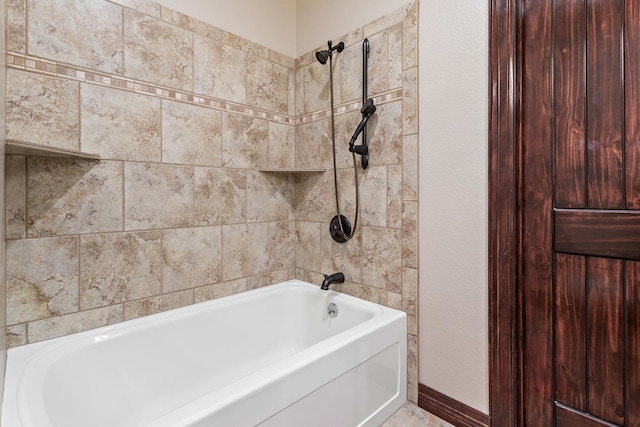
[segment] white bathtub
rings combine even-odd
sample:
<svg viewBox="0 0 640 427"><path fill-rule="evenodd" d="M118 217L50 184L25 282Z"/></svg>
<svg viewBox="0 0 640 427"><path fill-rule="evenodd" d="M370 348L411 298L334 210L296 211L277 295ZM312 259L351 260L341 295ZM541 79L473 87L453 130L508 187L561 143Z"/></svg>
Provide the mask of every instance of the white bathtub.
<svg viewBox="0 0 640 427"><path fill-rule="evenodd" d="M214 426L218 427L267 426L378 426L406 401L406 315L401 312L299 281L289 281L252 291L106 327L9 350L2 416L3 427L125 427ZM329 303L337 304L338 314L334 319L327 314Z"/></svg>

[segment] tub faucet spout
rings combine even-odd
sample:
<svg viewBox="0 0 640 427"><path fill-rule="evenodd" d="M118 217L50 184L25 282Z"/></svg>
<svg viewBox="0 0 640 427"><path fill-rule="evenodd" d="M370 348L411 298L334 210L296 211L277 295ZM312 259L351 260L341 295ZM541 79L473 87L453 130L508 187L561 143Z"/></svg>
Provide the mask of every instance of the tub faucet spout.
<svg viewBox="0 0 640 427"><path fill-rule="evenodd" d="M337 284L344 283L345 279L345 277L343 273L342 272L338 272L331 275L324 275L324 279L322 283L321 288L323 290L327 290L329 289L329 285L333 284Z"/></svg>

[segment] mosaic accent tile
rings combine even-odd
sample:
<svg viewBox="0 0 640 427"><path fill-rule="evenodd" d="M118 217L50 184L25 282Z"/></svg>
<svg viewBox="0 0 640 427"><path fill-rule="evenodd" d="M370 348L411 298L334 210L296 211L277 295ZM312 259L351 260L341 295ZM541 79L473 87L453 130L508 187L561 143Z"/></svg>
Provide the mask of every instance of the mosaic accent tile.
<svg viewBox="0 0 640 427"><path fill-rule="evenodd" d="M222 113L213 109L203 108L178 102L162 101L162 162L167 163L176 163L209 166L221 166L222 120Z"/></svg>
<svg viewBox="0 0 640 427"><path fill-rule="evenodd" d="M247 104L253 106L276 112L282 114L288 114L289 110L288 99L289 101L289 69L283 66L253 55L248 55L247 60L246 72L247 88Z"/></svg>
<svg viewBox="0 0 640 427"><path fill-rule="evenodd" d="M28 47L29 53L36 56L45 57L115 74L123 74L122 8L106 1L96 0L89 2L81 0L57 0L53 2L46 0L28 0Z"/></svg>
<svg viewBox="0 0 640 427"><path fill-rule="evenodd" d="M32 343L67 335L109 325L123 321L123 309L122 305L118 305L80 312L38 321L30 322L28 326L28 335L29 343Z"/></svg>
<svg viewBox="0 0 640 427"><path fill-rule="evenodd" d="M167 230L162 231L162 292L167 293L212 284L220 281L222 274L222 248L221 227L199 227L183 229Z"/></svg>
<svg viewBox="0 0 640 427"><path fill-rule="evenodd" d="M247 103L247 54L243 51L214 40L196 35L194 41L194 53L196 58L194 76L194 91L206 95L243 104Z"/></svg>
<svg viewBox="0 0 640 427"><path fill-rule="evenodd" d="M401 228L402 224L402 165L388 165L387 170L387 227L394 228Z"/></svg>
<svg viewBox="0 0 640 427"><path fill-rule="evenodd" d="M177 89L190 91L194 89L193 74L194 53L193 34L188 31L165 22L129 9L124 9L124 42L125 76L134 78L171 87Z"/></svg>
<svg viewBox="0 0 640 427"><path fill-rule="evenodd" d="M403 120L403 102L396 101L379 106L376 112L369 121L369 130L370 166L389 164L402 164L403 132L401 124Z"/></svg>
<svg viewBox="0 0 640 427"><path fill-rule="evenodd" d="M28 168L28 237L38 237L95 232L122 231L123 227L123 196L122 192L123 178L123 167L121 162L116 162L38 157L29 157L27 162Z"/></svg>
<svg viewBox="0 0 640 427"><path fill-rule="evenodd" d="M247 172L242 170L196 167L194 174L194 212L196 225L213 225L243 223L247 221Z"/></svg>
<svg viewBox="0 0 640 427"><path fill-rule="evenodd" d="M151 97L87 84L83 84L81 90L82 104L81 108L82 124L81 145L83 151L100 154L102 158L124 160L149 161L161 161L161 101Z"/></svg>
<svg viewBox="0 0 640 427"><path fill-rule="evenodd" d="M268 223L255 223L253 224L244 224L223 226L222 236L223 242L223 280L225 281L262 274L267 272L269 268L269 257L268 253L269 243Z"/></svg>
<svg viewBox="0 0 640 427"><path fill-rule="evenodd" d="M292 126L273 122L269 122L269 167L274 168L289 168L295 166L296 142L296 128Z"/></svg>
<svg viewBox="0 0 640 427"><path fill-rule="evenodd" d="M402 303L402 309L407 313L408 329L408 334L418 335L418 270L410 268L403 268L402 275L403 284L402 285L402 294L403 298Z"/></svg>
<svg viewBox="0 0 640 427"><path fill-rule="evenodd" d="M19 156L7 155L5 166L5 216L6 222L5 235L6 239L20 239L26 237L26 163L25 156Z"/></svg>
<svg viewBox="0 0 640 427"><path fill-rule="evenodd" d="M9 325L38 320L78 311L78 237L60 237L62 238L28 239L7 241L6 246L7 308L6 321ZM25 263L26 258L29 262Z"/></svg>
<svg viewBox="0 0 640 427"><path fill-rule="evenodd" d="M402 183L403 181L402 195L404 200L418 201L418 144L418 134L413 135L408 135L403 137L403 174Z"/></svg>
<svg viewBox="0 0 640 427"><path fill-rule="evenodd" d="M134 230L158 228L169 228L188 227L193 225L193 217L194 171L193 167L142 163L125 163L125 230Z"/></svg>
<svg viewBox="0 0 640 427"><path fill-rule="evenodd" d="M194 303L193 290L188 290L174 293L167 294L135 301L128 302L124 304L124 320L128 320L174 309L190 305Z"/></svg>
<svg viewBox="0 0 640 427"><path fill-rule="evenodd" d="M202 302L236 294L247 290L247 281L246 277L241 279L233 280L231 281L218 283L211 285L200 287L194 289L194 299L195 303Z"/></svg>
<svg viewBox="0 0 640 427"><path fill-rule="evenodd" d="M401 231L396 229L377 228L369 227L362 227L363 262L362 283L371 286L398 293L401 288L401 258L402 254L401 247Z"/></svg>
<svg viewBox="0 0 640 427"><path fill-rule="evenodd" d="M105 234L81 236L81 248L80 305L83 310L110 305L161 294L161 237L158 231L149 232Z"/></svg>
<svg viewBox="0 0 640 427"><path fill-rule="evenodd" d="M268 165L269 127L269 123L265 120L258 119L235 114L223 114L222 121L222 162L224 167L231 168L256 169Z"/></svg>
<svg viewBox="0 0 640 427"><path fill-rule="evenodd" d="M402 232L403 244L402 250L403 252L403 266L415 268L418 268L418 202L403 202Z"/></svg>
<svg viewBox="0 0 640 427"><path fill-rule="evenodd" d="M26 0L8 0L7 3L6 32L6 49L12 51L25 53L26 49Z"/></svg>
<svg viewBox="0 0 640 427"><path fill-rule="evenodd" d="M249 171L247 178L247 222L254 222L279 221L286 221L289 217L289 184L287 175L275 174L267 174L259 172Z"/></svg>
<svg viewBox="0 0 640 427"><path fill-rule="evenodd" d="M269 223L269 268L272 270L280 270L290 268L295 268L296 262L295 252L296 244L296 238L295 221L283 221L281 222L273 222Z"/></svg>
<svg viewBox="0 0 640 427"><path fill-rule="evenodd" d="M78 110L79 98L79 90L78 83L63 79L27 73L12 69L7 69L7 90L6 137L10 139L52 146L72 150L77 150L79 146L79 135L80 131Z"/></svg>

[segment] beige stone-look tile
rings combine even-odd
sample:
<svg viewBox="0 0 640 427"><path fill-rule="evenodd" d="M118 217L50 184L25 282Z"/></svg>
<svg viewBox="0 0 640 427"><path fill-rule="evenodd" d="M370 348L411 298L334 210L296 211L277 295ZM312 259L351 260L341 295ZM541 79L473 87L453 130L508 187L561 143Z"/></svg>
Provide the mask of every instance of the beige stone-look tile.
<svg viewBox="0 0 640 427"><path fill-rule="evenodd" d="M402 224L402 165L389 165L387 168L388 177L387 186L387 227L394 228L401 228Z"/></svg>
<svg viewBox="0 0 640 427"><path fill-rule="evenodd" d="M348 149L350 140L362 118L362 115L358 109L336 117L335 121L336 127L336 161L338 169L353 168L353 155ZM372 133L368 130L373 128L374 121L376 116L375 115L369 120L368 129L367 141L370 142ZM355 145L362 145L362 133L353 144ZM330 147L328 156L331 160L331 167L333 167L333 157L332 150ZM361 156L355 156L359 165L361 162ZM329 147L331 146L329 141Z"/></svg>
<svg viewBox="0 0 640 427"><path fill-rule="evenodd" d="M403 81L403 61L402 57L403 51L403 29L401 24L391 27L388 31L388 48L387 52L388 58L387 60L388 64L388 89L393 89L402 87Z"/></svg>
<svg viewBox="0 0 640 427"><path fill-rule="evenodd" d="M314 121L296 126L295 130L296 134L295 143L295 166L301 168L315 168L324 166L323 157L322 137L323 125L323 121Z"/></svg>
<svg viewBox="0 0 640 427"><path fill-rule="evenodd" d="M340 103L362 101L362 46L352 46L344 50L340 55L340 79L338 83L340 86Z"/></svg>
<svg viewBox="0 0 640 427"><path fill-rule="evenodd" d="M285 269L271 272L260 275L247 278L247 289L251 290L279 283L288 280L288 270Z"/></svg>
<svg viewBox="0 0 640 427"><path fill-rule="evenodd" d="M78 311L78 237L61 237L59 238L29 239L7 241L6 246L7 307L6 321L9 325L38 320Z"/></svg>
<svg viewBox="0 0 640 427"><path fill-rule="evenodd" d="M246 222L247 218L247 171L230 169L196 167L194 174L194 205L195 225L223 225L242 223Z"/></svg>
<svg viewBox="0 0 640 427"><path fill-rule="evenodd" d="M403 268L402 275L402 309L407 313L408 333L414 335L418 336L418 270L413 268Z"/></svg>
<svg viewBox="0 0 640 427"><path fill-rule="evenodd" d="M295 73L295 95L294 93L295 101L295 115L300 116L304 114L304 68L296 68Z"/></svg>
<svg viewBox="0 0 640 427"><path fill-rule="evenodd" d="M182 291L134 301L124 303L124 320L128 320L178 308L194 304L193 290Z"/></svg>
<svg viewBox="0 0 640 427"><path fill-rule="evenodd" d="M273 62L288 68L292 70L295 68L295 59L276 51L269 49L268 55L268 59Z"/></svg>
<svg viewBox="0 0 640 427"><path fill-rule="evenodd" d="M289 69L283 66L262 58L252 55L248 55L246 69L247 77L247 104L258 108L276 113L285 115L289 113Z"/></svg>
<svg viewBox="0 0 640 427"><path fill-rule="evenodd" d="M226 281L234 279L262 274L267 272L269 267L269 228L268 223L255 223L253 224L244 224L223 226L222 236L223 242L223 280Z"/></svg>
<svg viewBox="0 0 640 427"><path fill-rule="evenodd" d="M415 1L410 7L404 20L403 21L403 69L407 69L418 65L418 30L419 2Z"/></svg>
<svg viewBox="0 0 640 427"><path fill-rule="evenodd" d="M417 68L415 67L404 71L403 82L403 130L406 135L418 133L418 99Z"/></svg>
<svg viewBox="0 0 640 427"><path fill-rule="evenodd" d="M8 239L18 239L26 237L26 163L25 156L21 156L7 155L5 166L5 216L6 222L5 237Z"/></svg>
<svg viewBox="0 0 640 427"><path fill-rule="evenodd" d="M272 270L278 270L290 268L295 268L296 264L295 254L296 248L296 234L295 221L283 221L281 222L273 222L269 223L269 268Z"/></svg>
<svg viewBox="0 0 640 427"><path fill-rule="evenodd" d="M157 18L161 18L161 5L153 1L149 0L108 0L110 1L135 10L151 16Z"/></svg>
<svg viewBox="0 0 640 427"><path fill-rule="evenodd" d="M26 0L7 0L6 21L6 47L8 51L13 51L22 53L26 53Z"/></svg>
<svg viewBox="0 0 640 427"><path fill-rule="evenodd" d="M234 47L243 51L260 57L266 59L269 57L269 49L264 46L258 44L247 39L241 37L237 35L226 31L222 31L221 36L221 40L226 44Z"/></svg>
<svg viewBox="0 0 640 427"><path fill-rule="evenodd" d="M402 310L402 295L392 292L387 292L387 306L398 310Z"/></svg>
<svg viewBox="0 0 640 427"><path fill-rule="evenodd" d="M28 337L29 343L32 343L67 335L109 325L123 321L123 309L122 305L111 306L95 309L28 323Z"/></svg>
<svg viewBox="0 0 640 427"><path fill-rule="evenodd" d="M402 246L403 258L403 266L407 267L418 268L418 202L412 202L408 201L403 203L402 226L402 238L403 242Z"/></svg>
<svg viewBox="0 0 640 427"><path fill-rule="evenodd" d="M215 299L243 292L247 290L247 279L245 278L219 283L211 285L200 287L194 289L194 301L197 303Z"/></svg>
<svg viewBox="0 0 640 427"><path fill-rule="evenodd" d="M161 294L161 241L160 232L156 231L146 232L106 234L81 236L81 246L80 305L82 310L110 305Z"/></svg>
<svg viewBox="0 0 640 427"><path fill-rule="evenodd" d="M153 97L92 85L83 84L81 90L82 103L81 108L82 131L81 138L82 151L100 154L102 158L122 160L141 161L161 161L161 101Z"/></svg>
<svg viewBox="0 0 640 427"><path fill-rule="evenodd" d="M326 229L328 234L328 225L325 227L320 222L311 222L296 220L296 227L297 242L296 249L296 267L302 269L309 270L315 272L322 272L323 256L320 250L322 246L321 233L322 228Z"/></svg>
<svg viewBox="0 0 640 427"><path fill-rule="evenodd" d="M323 280L323 274L317 272L306 270L300 268L296 268L295 273L295 278L303 281L309 283L317 285L319 288Z"/></svg>
<svg viewBox="0 0 640 427"><path fill-rule="evenodd" d="M40 157L29 157L27 162L28 168L27 192L28 222L28 237L40 237L58 235L118 231L123 231L123 167L122 162Z"/></svg>
<svg viewBox="0 0 640 427"><path fill-rule="evenodd" d="M403 166L402 189L402 194L403 200L410 201L418 201L418 151L419 147L417 134L410 135L404 136L403 141Z"/></svg>
<svg viewBox="0 0 640 427"><path fill-rule="evenodd" d="M167 163L176 163L218 167L221 166L222 122L222 113L215 110L178 102L162 100L162 162Z"/></svg>
<svg viewBox="0 0 640 427"><path fill-rule="evenodd" d="M296 127L289 125L273 122L269 122L269 168L290 168L295 167L296 139Z"/></svg>
<svg viewBox="0 0 640 427"><path fill-rule="evenodd" d="M365 226L387 227L388 193L388 184L387 167L383 166L370 166L366 171L359 171L361 175L360 184L360 212L361 224Z"/></svg>
<svg viewBox="0 0 640 427"><path fill-rule="evenodd" d="M125 230L135 230L155 228L169 228L188 227L193 225L194 167L143 163L125 163Z"/></svg>
<svg viewBox="0 0 640 427"><path fill-rule="evenodd" d="M193 75L194 69L194 53L193 36L191 32L147 15L128 9L124 9L124 42L125 76L144 81L187 91L192 91L194 87Z"/></svg>
<svg viewBox="0 0 640 427"><path fill-rule="evenodd" d="M338 243L332 239L329 229L329 218L325 223L320 223L320 248L322 257L321 264L319 271L325 274L331 274L338 271L344 273L346 281L359 283L361 280L362 252L361 229L359 224L353 237L345 243ZM314 242L310 242L311 245L310 250L318 244Z"/></svg>
<svg viewBox="0 0 640 427"><path fill-rule="evenodd" d="M363 260L362 283L371 286L398 293L401 288L402 269L401 265L402 249L401 230L394 229L363 227L362 232Z"/></svg>
<svg viewBox="0 0 640 427"><path fill-rule="evenodd" d="M388 77L389 64L388 59L388 35L389 31L387 30L368 37L370 45L370 52L368 58L368 96L389 90Z"/></svg>
<svg viewBox="0 0 640 427"><path fill-rule="evenodd" d="M289 203L289 177L285 174L274 174L249 171L247 177L247 222L254 222L279 221L286 221L289 217L290 204Z"/></svg>
<svg viewBox="0 0 640 427"><path fill-rule="evenodd" d="M362 43L364 39L364 27L358 27L350 32L334 40L334 45L340 42L344 42L347 49L348 48L357 43Z"/></svg>
<svg viewBox="0 0 640 427"><path fill-rule="evenodd" d="M324 173L301 175L296 184L296 192L293 205L296 219L304 221L329 221L336 213L333 176L333 171L328 171Z"/></svg>
<svg viewBox="0 0 640 427"><path fill-rule="evenodd" d="M18 325L6 327L6 344L7 348L12 348L27 344L28 343L27 332L27 323Z"/></svg>
<svg viewBox="0 0 640 427"><path fill-rule="evenodd" d="M295 119L296 113L296 92L295 94L296 86L296 73L294 69L289 69L288 72L288 115Z"/></svg>
<svg viewBox="0 0 640 427"><path fill-rule="evenodd" d="M78 150L80 129L78 109L79 99L79 84L73 81L25 72L19 70L7 69L7 85L6 138L38 144L47 145L70 150Z"/></svg>
<svg viewBox="0 0 640 427"><path fill-rule="evenodd" d="M186 228L170 230L163 230L162 235L162 293L167 293L216 283L220 281L222 274L222 237L221 226Z"/></svg>
<svg viewBox="0 0 640 427"><path fill-rule="evenodd" d="M82 0L28 0L28 50L29 54L115 74L122 74L123 66L122 7L103 0L86 1Z"/></svg>
<svg viewBox="0 0 640 427"><path fill-rule="evenodd" d="M402 23L407 14L410 7L410 3L389 13L369 23L364 26L364 36L367 37L383 31L389 28L398 24Z"/></svg>
<svg viewBox="0 0 640 427"><path fill-rule="evenodd" d="M194 74L194 92L229 101L246 104L247 100L247 54L241 50L212 39L196 35L194 43L194 53L196 58Z"/></svg>
<svg viewBox="0 0 640 427"><path fill-rule="evenodd" d="M408 400L415 403L418 403L418 386L419 382L418 375L419 360L418 351L418 337L409 333L408 338L408 360L407 367L408 373L407 396Z"/></svg>
<svg viewBox="0 0 640 427"><path fill-rule="evenodd" d="M316 61L303 68L304 100L303 98L304 105L303 112L306 114L330 108L330 78L329 61L323 65ZM337 105L342 98L340 93L341 59L341 54L334 54L333 59L334 87L333 86L335 104Z"/></svg>
<svg viewBox="0 0 640 427"><path fill-rule="evenodd" d="M396 413L383 423L381 427L456 427L451 424L420 408L415 403L409 402L399 409Z"/></svg>
<svg viewBox="0 0 640 427"><path fill-rule="evenodd" d="M368 123L370 157L370 166L397 164L402 164L403 132L402 124L403 116L403 105L402 101L396 101L378 106L377 110Z"/></svg>
<svg viewBox="0 0 640 427"><path fill-rule="evenodd" d="M165 21L178 26L182 28L190 31L194 31L195 27L194 22L196 19L172 9L161 5L161 18Z"/></svg>
<svg viewBox="0 0 640 427"><path fill-rule="evenodd" d="M268 150L269 144L269 124L266 120L235 114L223 113L222 120L222 162L224 167L230 168L253 169L268 166L269 156Z"/></svg>
<svg viewBox="0 0 640 427"><path fill-rule="evenodd" d="M344 282L346 283L333 286L331 287L335 290L364 300L383 305L387 305L387 293L382 289L351 282Z"/></svg>

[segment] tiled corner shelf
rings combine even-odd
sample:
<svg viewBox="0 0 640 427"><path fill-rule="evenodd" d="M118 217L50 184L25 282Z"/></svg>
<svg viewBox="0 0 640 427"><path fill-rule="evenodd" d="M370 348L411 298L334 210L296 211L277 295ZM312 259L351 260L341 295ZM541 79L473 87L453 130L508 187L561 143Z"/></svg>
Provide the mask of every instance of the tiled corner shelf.
<svg viewBox="0 0 640 427"><path fill-rule="evenodd" d="M30 143L22 141L12 140L7 139L5 146L5 154L36 156L53 157L71 158L90 159L100 159L100 155L91 153L81 152L54 147Z"/></svg>
<svg viewBox="0 0 640 427"><path fill-rule="evenodd" d="M261 168L257 171L267 173L322 173L326 172L326 168Z"/></svg>

